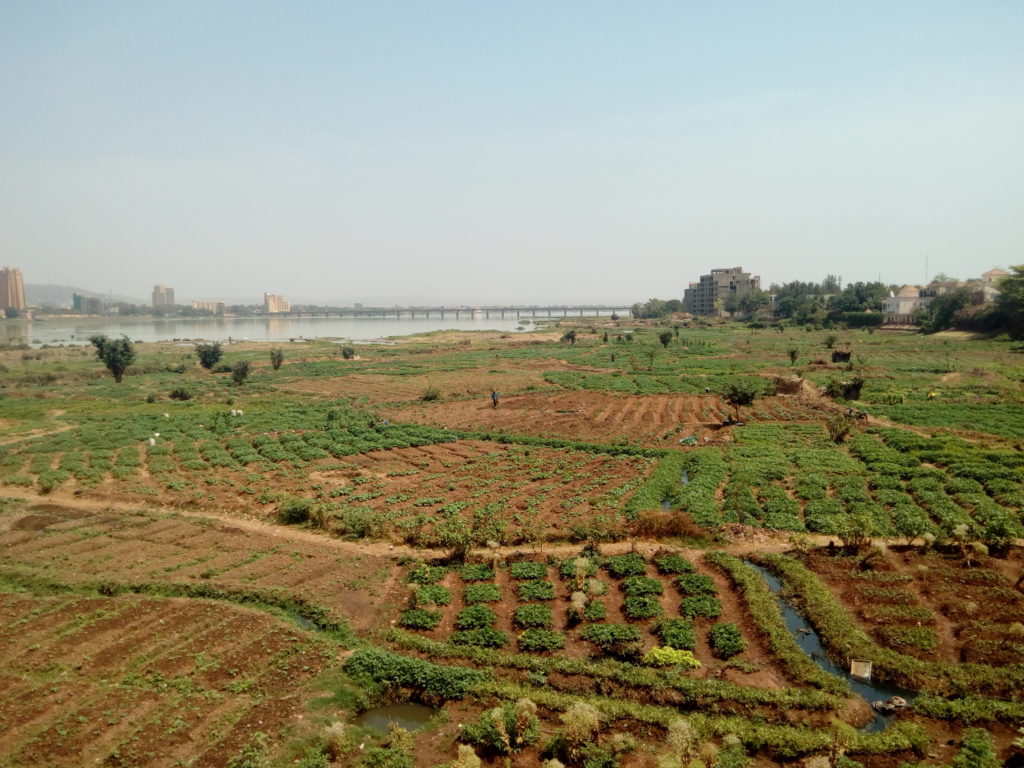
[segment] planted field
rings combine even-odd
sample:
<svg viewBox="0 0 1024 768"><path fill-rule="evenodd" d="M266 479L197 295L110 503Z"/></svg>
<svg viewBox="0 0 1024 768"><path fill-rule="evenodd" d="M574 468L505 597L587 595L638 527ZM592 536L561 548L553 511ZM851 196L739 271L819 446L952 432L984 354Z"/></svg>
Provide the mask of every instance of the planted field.
<svg viewBox="0 0 1024 768"><path fill-rule="evenodd" d="M164 765L223 766L243 749L256 732L273 733L291 725L304 709L307 684L331 658L320 642L259 612L206 601L156 599L137 597L101 598L0 594L0 610L5 620L0 629L0 664L5 693L0 709L0 750L5 766Z"/></svg>

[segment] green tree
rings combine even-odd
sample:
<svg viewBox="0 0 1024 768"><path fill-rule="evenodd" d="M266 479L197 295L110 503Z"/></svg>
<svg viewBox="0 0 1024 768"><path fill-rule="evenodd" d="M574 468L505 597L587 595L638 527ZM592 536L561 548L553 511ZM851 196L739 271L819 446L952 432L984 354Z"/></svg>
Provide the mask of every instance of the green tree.
<svg viewBox="0 0 1024 768"><path fill-rule="evenodd" d="M212 343L202 343L196 345L196 352L202 367L208 370L213 368L219 362L223 355L223 351L219 342Z"/></svg>
<svg viewBox="0 0 1024 768"><path fill-rule="evenodd" d="M120 339L113 340L102 334L90 336L90 341L96 349L98 358L102 361L114 377L116 383L120 383L127 368L134 362L136 355L134 347L128 337L124 336Z"/></svg>
<svg viewBox="0 0 1024 768"><path fill-rule="evenodd" d="M998 301L998 308L1003 317L1003 323L1007 332L1015 339L1024 339L1024 265L1011 266L1012 272L1010 276L1002 279L998 285L1000 293Z"/></svg>
<svg viewBox="0 0 1024 768"><path fill-rule="evenodd" d="M660 332L658 338L661 343L666 348L672 340L674 336L673 332L669 330Z"/></svg>
<svg viewBox="0 0 1024 768"><path fill-rule="evenodd" d="M750 406L756 398L759 392L756 386L750 383L741 381L727 383L723 392L723 398L728 404L733 406L735 410L737 418L739 417L739 406Z"/></svg>
<svg viewBox="0 0 1024 768"><path fill-rule="evenodd" d="M926 311L920 319L921 329L927 333L933 333L954 327L956 313L970 303L970 291L966 288L960 288L932 298Z"/></svg>
<svg viewBox="0 0 1024 768"><path fill-rule="evenodd" d="M283 350L280 348L276 348L270 351L270 358L273 370L278 371L282 364L284 359Z"/></svg>
<svg viewBox="0 0 1024 768"><path fill-rule="evenodd" d="M575 330L570 330L562 334L561 341L569 341L571 345L575 345L577 338L577 334Z"/></svg>

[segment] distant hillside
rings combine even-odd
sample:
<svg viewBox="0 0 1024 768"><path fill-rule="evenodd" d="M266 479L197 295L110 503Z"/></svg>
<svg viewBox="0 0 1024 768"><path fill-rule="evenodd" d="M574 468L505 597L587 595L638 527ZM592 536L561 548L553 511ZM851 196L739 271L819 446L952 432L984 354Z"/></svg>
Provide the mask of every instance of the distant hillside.
<svg viewBox="0 0 1024 768"><path fill-rule="evenodd" d="M85 296L97 296L111 302L123 302L137 304L149 304L146 300L118 295L101 294L90 290L66 286L25 284L26 301L30 306L49 305L63 307L72 307L72 295L76 293Z"/></svg>

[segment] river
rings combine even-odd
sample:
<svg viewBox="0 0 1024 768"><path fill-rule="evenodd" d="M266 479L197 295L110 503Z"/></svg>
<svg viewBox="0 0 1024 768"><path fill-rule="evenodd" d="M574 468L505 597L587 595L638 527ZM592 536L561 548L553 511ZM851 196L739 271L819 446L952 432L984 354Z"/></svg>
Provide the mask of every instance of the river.
<svg viewBox="0 0 1024 768"><path fill-rule="evenodd" d="M46 317L34 321L20 320L0 321L0 344L27 344L36 347L46 344L86 344L90 335L101 334L113 337L125 334L134 341L154 342L181 339L199 339L209 341L245 340L281 342L300 339L335 338L357 341L370 341L390 337L444 330L489 330L513 333L532 327L532 318L486 318L482 313L471 316L464 313L461 318L365 317L354 318L328 317L230 317L210 318L98 317Z"/></svg>

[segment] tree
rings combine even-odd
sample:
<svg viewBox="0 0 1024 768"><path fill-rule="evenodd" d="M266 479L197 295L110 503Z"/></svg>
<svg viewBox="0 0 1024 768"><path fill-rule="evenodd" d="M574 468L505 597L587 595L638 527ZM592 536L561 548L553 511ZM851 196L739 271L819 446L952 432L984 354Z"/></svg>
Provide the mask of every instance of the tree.
<svg viewBox="0 0 1024 768"><path fill-rule="evenodd" d="M127 368L134 362L136 355L134 347L128 337L124 336L120 339L112 340L101 334L90 336L90 341L96 348L98 357L113 375L116 383L120 383Z"/></svg>
<svg viewBox="0 0 1024 768"><path fill-rule="evenodd" d="M270 351L270 357L273 370L278 371L284 360L283 350L280 348L276 348Z"/></svg>
<svg viewBox="0 0 1024 768"><path fill-rule="evenodd" d="M1011 266L1012 274L1002 279L998 285L1000 296L998 300L998 308L1003 317L1004 327L1013 339L1024 339L1024 265Z"/></svg>
<svg viewBox="0 0 1024 768"><path fill-rule="evenodd" d="M577 334L575 330L570 330L562 334L561 341L569 341L571 345L576 344Z"/></svg>
<svg viewBox="0 0 1024 768"><path fill-rule="evenodd" d="M748 406L753 403L758 394L758 390L755 385L745 382L730 382L725 387L723 394L723 398L728 404L733 406L738 419L740 406Z"/></svg>
<svg viewBox="0 0 1024 768"><path fill-rule="evenodd" d="M208 370L212 369L222 357L223 351L219 342L205 343L197 344L196 350L201 366Z"/></svg>
<svg viewBox="0 0 1024 768"><path fill-rule="evenodd" d="M970 291L965 288L959 288L935 297L930 302L927 310L920 319L922 330L927 333L932 333L948 329L954 326L956 313L970 303Z"/></svg>
<svg viewBox="0 0 1024 768"><path fill-rule="evenodd" d="M674 335L672 331L667 330L661 332L658 337L664 348L666 348L672 340Z"/></svg>
<svg viewBox="0 0 1024 768"><path fill-rule="evenodd" d="M232 377L235 383L240 386L244 383L250 372L250 365L249 361L239 361L232 367Z"/></svg>
<svg viewBox="0 0 1024 768"><path fill-rule="evenodd" d="M791 366L794 365L798 358L799 354L799 350L796 348L790 348L788 351L788 355L791 362Z"/></svg>

